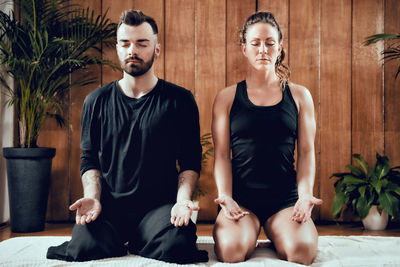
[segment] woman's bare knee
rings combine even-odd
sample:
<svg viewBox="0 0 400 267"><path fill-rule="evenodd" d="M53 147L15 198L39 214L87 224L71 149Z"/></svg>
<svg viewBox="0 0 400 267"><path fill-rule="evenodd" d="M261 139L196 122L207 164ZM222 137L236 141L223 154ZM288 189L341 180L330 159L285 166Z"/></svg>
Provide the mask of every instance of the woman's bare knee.
<svg viewBox="0 0 400 267"><path fill-rule="evenodd" d="M290 207L277 213L270 218L264 226L267 234L276 247L277 254L280 259L305 265L310 265L313 261L317 254L318 234L314 224L311 220L301 224L293 222L289 219L292 213L292 207Z"/></svg>
<svg viewBox="0 0 400 267"><path fill-rule="evenodd" d="M237 262L241 262L247 259L251 254L254 250L256 245L256 240L253 240L253 238L246 238L246 235L242 235L240 239L238 236L232 235L227 236L226 234L223 238L222 236L216 240L215 251L218 259L223 262L228 262L232 263Z"/></svg>
<svg viewBox="0 0 400 267"><path fill-rule="evenodd" d="M287 246L284 252L278 253L285 258L287 261L305 265L310 265L313 261L316 256L317 250L316 245L314 242L300 241L301 242L296 242Z"/></svg>
<svg viewBox="0 0 400 267"><path fill-rule="evenodd" d="M245 260L247 252L246 250L247 250L243 245L238 242L227 242L221 241L223 242L218 242L215 246L215 250L218 260L225 262L233 263L237 262L241 262Z"/></svg>
<svg viewBox="0 0 400 267"><path fill-rule="evenodd" d="M260 227L257 217L251 213L242 218L238 221L232 221L224 217L224 215L220 212L213 230L213 235L215 243L214 249L218 259L223 262L231 262L229 263L241 262L247 259L255 249Z"/></svg>

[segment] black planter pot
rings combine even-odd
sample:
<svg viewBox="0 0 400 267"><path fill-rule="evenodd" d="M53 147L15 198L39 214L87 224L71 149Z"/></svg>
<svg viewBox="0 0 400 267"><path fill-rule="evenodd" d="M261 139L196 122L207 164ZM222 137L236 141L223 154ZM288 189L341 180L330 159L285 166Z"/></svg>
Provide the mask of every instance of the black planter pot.
<svg viewBox="0 0 400 267"><path fill-rule="evenodd" d="M6 159L9 194L11 231L23 233L26 232L35 232L44 230L48 197L51 178L51 171L52 159L55 155L56 150L53 148L3 148L3 155Z"/></svg>

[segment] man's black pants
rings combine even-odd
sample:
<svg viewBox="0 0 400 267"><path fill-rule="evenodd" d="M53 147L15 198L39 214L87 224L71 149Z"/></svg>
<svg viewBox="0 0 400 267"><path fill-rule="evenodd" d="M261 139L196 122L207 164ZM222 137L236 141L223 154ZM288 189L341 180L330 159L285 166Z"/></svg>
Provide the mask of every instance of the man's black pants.
<svg viewBox="0 0 400 267"><path fill-rule="evenodd" d="M170 221L170 214L173 204L169 204L154 209L142 216L135 214L127 214L122 211L116 212L108 211L103 211L98 218L94 221L84 225L75 225L73 229L71 240L64 243L59 246L49 248L47 254L47 258L71 261L86 261L105 258L124 256L127 252L149 258L176 263L184 263L203 262L208 261L207 251L199 251L196 246L196 227L191 220L188 226L174 227Z"/></svg>

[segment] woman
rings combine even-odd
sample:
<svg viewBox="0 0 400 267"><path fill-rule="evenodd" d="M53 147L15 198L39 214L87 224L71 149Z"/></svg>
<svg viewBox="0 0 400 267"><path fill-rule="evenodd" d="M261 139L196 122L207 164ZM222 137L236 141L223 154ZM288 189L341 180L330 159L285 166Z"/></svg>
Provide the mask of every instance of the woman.
<svg viewBox="0 0 400 267"><path fill-rule="evenodd" d="M305 87L288 82L289 70L282 63L285 55L282 46L282 34L280 28L273 15L267 12L257 12L248 18L241 33L242 51L248 62L248 68L246 80L221 90L216 97L213 108L213 116L212 129L215 148L215 177L218 190L218 197L215 201L221 208L216 220L213 232L217 257L223 262L240 262L248 258L255 249L261 225L276 249L279 258L289 261L309 265L316 256L318 236L314 223L310 217L313 206L321 204L323 201L312 196L315 171L314 139L316 130L313 101L310 93ZM294 151L297 139L297 174L294 168Z"/></svg>

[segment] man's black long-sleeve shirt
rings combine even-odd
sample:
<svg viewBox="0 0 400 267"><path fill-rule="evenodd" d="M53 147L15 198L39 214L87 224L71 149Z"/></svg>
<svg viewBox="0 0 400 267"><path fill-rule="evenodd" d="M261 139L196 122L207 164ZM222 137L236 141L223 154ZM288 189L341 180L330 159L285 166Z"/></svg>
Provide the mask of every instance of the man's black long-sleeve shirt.
<svg viewBox="0 0 400 267"><path fill-rule="evenodd" d="M90 93L85 100L82 112L82 124L81 147L82 151L80 171L82 176L88 169L97 169L101 171L102 191L102 199L116 200L125 206L135 208L144 206L150 208L160 204L173 203L176 199L178 179L177 160L181 171L188 170L200 172L201 164L201 152L198 108L191 92L181 87L159 79L154 89L145 95L137 99L128 97L121 92L117 81L111 83Z"/></svg>

